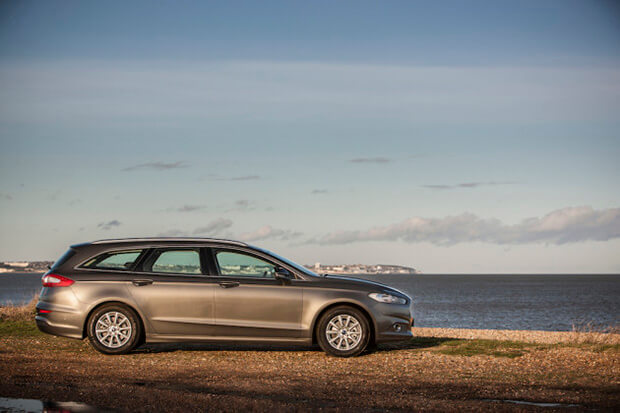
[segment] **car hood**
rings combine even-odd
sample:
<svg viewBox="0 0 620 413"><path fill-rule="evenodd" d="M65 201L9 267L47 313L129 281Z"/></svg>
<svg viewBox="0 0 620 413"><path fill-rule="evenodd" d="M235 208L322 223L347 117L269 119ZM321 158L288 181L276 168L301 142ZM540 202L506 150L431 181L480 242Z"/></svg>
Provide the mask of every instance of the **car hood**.
<svg viewBox="0 0 620 413"><path fill-rule="evenodd" d="M370 292L377 292L391 293L403 296L411 301L411 298L405 293L397 289L382 283L378 282L354 277L333 275L326 274L321 277L322 280L329 283L340 283L343 287L354 288Z"/></svg>

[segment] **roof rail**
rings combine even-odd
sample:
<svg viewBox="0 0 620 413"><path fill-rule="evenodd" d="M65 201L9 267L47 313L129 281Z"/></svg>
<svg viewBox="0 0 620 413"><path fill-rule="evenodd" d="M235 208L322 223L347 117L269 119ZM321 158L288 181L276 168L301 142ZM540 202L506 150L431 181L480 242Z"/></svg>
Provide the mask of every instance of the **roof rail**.
<svg viewBox="0 0 620 413"><path fill-rule="evenodd" d="M249 245L245 243L240 241L233 240L213 238L191 237L141 237L137 238L127 238L111 239L107 239L97 240L90 243L93 244L119 243L126 242L139 242L162 241L185 241L208 242L214 242L231 244L245 246Z"/></svg>

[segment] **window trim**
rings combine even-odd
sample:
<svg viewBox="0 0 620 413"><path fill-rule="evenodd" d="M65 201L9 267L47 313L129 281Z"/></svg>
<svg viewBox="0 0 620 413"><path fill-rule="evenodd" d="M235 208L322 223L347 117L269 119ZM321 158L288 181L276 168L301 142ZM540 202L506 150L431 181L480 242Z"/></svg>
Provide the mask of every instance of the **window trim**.
<svg viewBox="0 0 620 413"><path fill-rule="evenodd" d="M124 273L130 272L134 272L138 263L140 263L148 251L148 248L132 248L130 249L126 249L110 250L102 252L96 255L91 256L74 267L76 269L104 271L116 271ZM132 252L135 252L140 250L140 254L135 259L130 267L125 269L121 268L91 267L85 265L90 261L94 260L98 263L104 260L108 257L114 255ZM102 258L98 260L99 257L104 257Z"/></svg>

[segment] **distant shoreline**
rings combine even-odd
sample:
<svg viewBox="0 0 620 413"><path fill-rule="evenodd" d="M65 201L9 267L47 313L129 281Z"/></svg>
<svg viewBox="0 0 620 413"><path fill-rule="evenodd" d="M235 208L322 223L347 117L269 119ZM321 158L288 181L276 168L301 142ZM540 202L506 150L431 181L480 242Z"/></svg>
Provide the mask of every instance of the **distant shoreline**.
<svg viewBox="0 0 620 413"><path fill-rule="evenodd" d="M418 272L414 274L391 273L387 272L383 273L363 273L335 272L331 271L326 274L333 275L348 275L352 276L361 275L413 275L436 276L620 276L620 273L518 273L514 272L496 273L428 273ZM26 271L22 270L18 271L12 271L0 272L0 276L8 275L42 274L48 271L48 269L43 270L38 270Z"/></svg>
<svg viewBox="0 0 620 413"><path fill-rule="evenodd" d="M368 275L379 274L421 274L422 272L412 267L398 265L384 264L374 264L370 265L366 264L340 264L328 265L317 263L313 265L305 265L303 266L319 274L349 274L353 275L358 274Z"/></svg>

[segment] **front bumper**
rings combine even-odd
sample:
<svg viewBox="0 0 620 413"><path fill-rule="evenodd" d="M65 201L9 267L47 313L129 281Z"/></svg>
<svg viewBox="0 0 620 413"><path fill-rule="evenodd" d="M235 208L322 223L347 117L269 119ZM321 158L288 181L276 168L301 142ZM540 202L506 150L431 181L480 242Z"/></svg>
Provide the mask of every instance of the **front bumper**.
<svg viewBox="0 0 620 413"><path fill-rule="evenodd" d="M375 339L376 343L407 340L413 337L411 329L413 325L413 318L409 306L402 305L381 304L381 314L377 317L376 324Z"/></svg>

